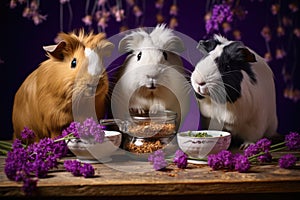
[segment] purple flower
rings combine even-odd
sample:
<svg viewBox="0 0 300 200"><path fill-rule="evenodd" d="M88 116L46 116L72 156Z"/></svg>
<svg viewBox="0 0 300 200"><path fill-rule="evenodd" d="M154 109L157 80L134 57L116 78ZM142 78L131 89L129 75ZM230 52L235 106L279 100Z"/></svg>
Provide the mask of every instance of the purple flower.
<svg viewBox="0 0 300 200"><path fill-rule="evenodd" d="M57 159L61 158L61 153L54 149L56 148L58 144L55 144L53 140L49 138L45 138L43 139L42 139L37 143L32 144L28 146L27 151L30 170L38 177L45 177L50 169L57 167L58 163Z"/></svg>
<svg viewBox="0 0 300 200"><path fill-rule="evenodd" d="M257 160L263 163L264 162L271 162L272 160L272 156L269 152L265 152L265 153L257 157Z"/></svg>
<svg viewBox="0 0 300 200"><path fill-rule="evenodd" d="M95 173L95 171L92 165L87 163L84 163L82 167L80 169L80 173L86 178L93 177Z"/></svg>
<svg viewBox="0 0 300 200"><path fill-rule="evenodd" d="M214 5L213 9L212 10L212 14L209 20L206 21L206 32L208 33L212 33L219 30L219 25L220 25L224 22L232 22L233 18L233 14L231 10L229 5L225 4L222 4L218 5Z"/></svg>
<svg viewBox="0 0 300 200"><path fill-rule="evenodd" d="M35 179L27 178L23 180L23 183L22 190L26 195L30 195L36 190L37 186L37 181L39 180Z"/></svg>
<svg viewBox="0 0 300 200"><path fill-rule="evenodd" d="M30 172L30 168L29 170L28 165L27 159L28 161L28 155L25 148L22 145L21 140L17 139L13 142L12 149L11 151L7 153L7 157L5 160L5 165L4 170L6 175L8 179L15 181L21 181L25 178L23 177L29 176Z"/></svg>
<svg viewBox="0 0 300 200"><path fill-rule="evenodd" d="M187 154L185 154L182 150L178 149L175 153L175 157L174 157L173 161L177 166L178 168L182 168L182 169L187 167L188 162L187 161L188 157Z"/></svg>
<svg viewBox="0 0 300 200"><path fill-rule="evenodd" d="M105 133L102 126L98 123L92 118L88 118L81 124L78 122L72 122L67 128L63 130L62 135L64 137L70 134L71 133L73 133L74 136L81 139L86 140L90 142L96 142L101 143L104 141Z"/></svg>
<svg viewBox="0 0 300 200"><path fill-rule="evenodd" d="M214 170L222 169L223 167L223 162L219 157L217 154L210 154L212 155L208 155L207 160L208 158L208 166L209 166Z"/></svg>
<svg viewBox="0 0 300 200"><path fill-rule="evenodd" d="M72 173L75 176L81 176L81 163L79 161L75 160L65 160L64 162L64 166L67 171Z"/></svg>
<svg viewBox="0 0 300 200"><path fill-rule="evenodd" d="M212 154L208 156L208 165L214 170L225 168L232 169L234 166L234 158L233 154L229 151L225 150L223 150L218 153L219 154Z"/></svg>
<svg viewBox="0 0 300 200"><path fill-rule="evenodd" d="M261 139L258 141L256 143L257 148L261 151L266 152L270 150L271 142L269 139L265 138L264 138L262 139Z"/></svg>
<svg viewBox="0 0 300 200"><path fill-rule="evenodd" d="M27 127L24 127L24 128L21 133L21 135L22 139L26 140L27 138L29 140L34 139L35 135L33 131Z"/></svg>
<svg viewBox="0 0 300 200"><path fill-rule="evenodd" d="M247 158L248 157L258 154L260 152L258 146L255 144L251 144L244 150L244 154Z"/></svg>
<svg viewBox="0 0 300 200"><path fill-rule="evenodd" d="M240 172L246 172L248 171L250 167L250 163L247 157L243 155L239 154L236 154L234 157L234 169Z"/></svg>
<svg viewBox="0 0 300 200"><path fill-rule="evenodd" d="M158 150L153 153L154 154L149 155L148 160L149 161L153 164L153 168L156 170L160 170L166 168L168 164L166 160L165 159L165 155L163 151L162 150Z"/></svg>
<svg viewBox="0 0 300 200"><path fill-rule="evenodd" d="M78 122L71 122L69 126L70 127L68 127L62 131L62 136L64 137L70 134L71 133L73 133L73 136L79 138L78 130L80 126L80 123Z"/></svg>
<svg viewBox="0 0 300 200"><path fill-rule="evenodd" d="M291 133L285 136L285 140L286 146L287 146L289 150L296 150L300 149L300 134L299 134L295 132L289 132Z"/></svg>
<svg viewBox="0 0 300 200"><path fill-rule="evenodd" d="M84 163L82 166L81 162L80 162L76 160L65 160L64 162L64 166L67 171L72 173L75 176L82 176L86 177L84 178L93 177L95 173L95 171L92 165L87 163Z"/></svg>
<svg viewBox="0 0 300 200"><path fill-rule="evenodd" d="M232 153L230 151L226 150L223 150L218 153L219 159L223 161L223 167L226 168L232 169L234 164L233 162L233 158L234 158Z"/></svg>
<svg viewBox="0 0 300 200"><path fill-rule="evenodd" d="M295 166L297 160L296 156L295 156L292 154L287 154L283 156L279 159L279 166L282 168L287 168L285 169L292 168L294 166Z"/></svg>

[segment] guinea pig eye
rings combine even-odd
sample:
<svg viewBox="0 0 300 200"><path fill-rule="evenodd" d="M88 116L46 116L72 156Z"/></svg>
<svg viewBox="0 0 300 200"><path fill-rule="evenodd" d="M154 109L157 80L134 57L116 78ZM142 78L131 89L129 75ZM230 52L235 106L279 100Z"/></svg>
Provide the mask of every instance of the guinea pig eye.
<svg viewBox="0 0 300 200"><path fill-rule="evenodd" d="M165 60L167 60L168 56L166 52L164 50L163 55Z"/></svg>
<svg viewBox="0 0 300 200"><path fill-rule="evenodd" d="M71 68L75 68L77 63L76 58L74 58L71 63Z"/></svg>
<svg viewBox="0 0 300 200"><path fill-rule="evenodd" d="M139 52L137 56L137 61L139 61L141 59L142 53L143 52Z"/></svg>

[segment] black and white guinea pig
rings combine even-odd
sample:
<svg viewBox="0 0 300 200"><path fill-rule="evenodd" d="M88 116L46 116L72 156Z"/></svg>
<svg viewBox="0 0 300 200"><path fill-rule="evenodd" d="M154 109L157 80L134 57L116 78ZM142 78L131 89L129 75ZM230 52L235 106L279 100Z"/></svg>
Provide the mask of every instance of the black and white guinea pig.
<svg viewBox="0 0 300 200"><path fill-rule="evenodd" d="M278 120L277 122L275 89L274 80L272 71L263 58L258 55L239 41L230 41L220 35L215 35L214 38L204 41L200 41L197 48L205 55L197 64L191 76L191 82L200 108L202 129L221 129L229 131L236 140L242 141L241 148L244 148L250 144L255 142L263 137L270 137L276 136Z"/></svg>
<svg viewBox="0 0 300 200"><path fill-rule="evenodd" d="M130 53L120 68L112 94L112 111L115 118L121 118L128 117L128 112L141 114L150 112L155 113L162 110L172 110L178 114L178 120L179 122L188 111L189 102L188 93L190 86L185 74L181 58L178 54L184 51L184 45L181 39L174 34L174 32L163 24L156 26L150 33L142 29L132 32L124 37L119 43L119 51L122 53Z"/></svg>

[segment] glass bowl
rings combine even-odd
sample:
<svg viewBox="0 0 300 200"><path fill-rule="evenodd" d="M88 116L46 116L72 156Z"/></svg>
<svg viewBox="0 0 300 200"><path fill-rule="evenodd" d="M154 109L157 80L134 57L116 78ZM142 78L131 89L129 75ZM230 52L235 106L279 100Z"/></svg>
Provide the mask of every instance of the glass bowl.
<svg viewBox="0 0 300 200"><path fill-rule="evenodd" d="M176 112L167 110L165 111L161 111L156 113L136 114L130 116L130 119L125 120L115 119L108 119L100 120L100 125L106 125L117 124L121 132L124 133L123 149L131 153L140 157L143 154L148 154L160 149L164 148L170 144L175 137L177 132L177 126L176 122L177 116Z"/></svg>

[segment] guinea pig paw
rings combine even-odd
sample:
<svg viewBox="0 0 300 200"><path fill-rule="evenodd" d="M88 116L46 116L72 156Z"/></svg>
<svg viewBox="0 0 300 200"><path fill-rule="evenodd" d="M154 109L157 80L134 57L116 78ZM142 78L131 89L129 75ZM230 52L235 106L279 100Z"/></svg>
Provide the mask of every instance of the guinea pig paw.
<svg viewBox="0 0 300 200"><path fill-rule="evenodd" d="M241 144L239 149L241 150L245 150L246 149L252 144L255 144L252 142L243 142L245 143Z"/></svg>
<svg viewBox="0 0 300 200"><path fill-rule="evenodd" d="M133 108L129 108L129 112L132 114L140 114L138 115L145 114L146 113L144 109L141 107L137 107Z"/></svg>
<svg viewBox="0 0 300 200"><path fill-rule="evenodd" d="M159 104L155 104L151 106L149 112L151 114L155 114L159 112L160 111L165 111L165 107Z"/></svg>

